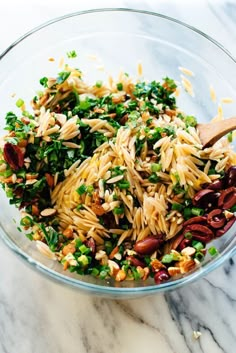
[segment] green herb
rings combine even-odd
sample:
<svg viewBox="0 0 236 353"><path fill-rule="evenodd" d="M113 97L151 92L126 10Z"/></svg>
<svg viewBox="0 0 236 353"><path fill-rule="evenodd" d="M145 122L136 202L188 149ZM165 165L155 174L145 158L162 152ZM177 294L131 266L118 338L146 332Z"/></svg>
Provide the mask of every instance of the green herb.
<svg viewBox="0 0 236 353"><path fill-rule="evenodd" d="M117 90L122 91L123 89L123 84L121 83L117 83L116 87L117 85Z"/></svg>
<svg viewBox="0 0 236 353"><path fill-rule="evenodd" d="M44 77L39 80L41 81L39 81L42 86L46 88L48 87L48 78L46 77Z"/></svg>
<svg viewBox="0 0 236 353"><path fill-rule="evenodd" d="M219 254L218 250L213 246L209 248L208 251L211 256L214 256Z"/></svg>
<svg viewBox="0 0 236 353"><path fill-rule="evenodd" d="M23 100L19 98L16 102L16 106L19 108L23 106L24 104L24 100Z"/></svg>
<svg viewBox="0 0 236 353"><path fill-rule="evenodd" d="M70 58L76 58L77 56L77 54L75 50L74 50L67 52L67 57Z"/></svg>
<svg viewBox="0 0 236 353"><path fill-rule="evenodd" d="M182 212L183 207L184 206L178 203L173 203L172 206L172 210L175 210L180 212L181 210Z"/></svg>

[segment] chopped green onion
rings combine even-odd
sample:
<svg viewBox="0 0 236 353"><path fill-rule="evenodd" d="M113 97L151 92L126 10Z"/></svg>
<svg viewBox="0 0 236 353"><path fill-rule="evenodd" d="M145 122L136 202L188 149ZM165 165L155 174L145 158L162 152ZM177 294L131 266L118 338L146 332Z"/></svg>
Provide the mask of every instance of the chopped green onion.
<svg viewBox="0 0 236 353"><path fill-rule="evenodd" d="M236 212L236 205L235 205L229 210L232 212Z"/></svg>
<svg viewBox="0 0 236 353"><path fill-rule="evenodd" d="M233 139L233 133L231 130L231 132L227 134L227 136L228 142L232 143Z"/></svg>
<svg viewBox="0 0 236 353"><path fill-rule="evenodd" d="M95 85L97 88L101 88L103 84L103 81L99 80L98 80Z"/></svg>
<svg viewBox="0 0 236 353"><path fill-rule="evenodd" d="M77 56L77 54L75 50L74 50L67 52L67 57L70 58L76 58Z"/></svg>
<svg viewBox="0 0 236 353"><path fill-rule="evenodd" d="M204 209L198 208L192 208L192 214L196 216L202 216L204 213Z"/></svg>
<svg viewBox="0 0 236 353"><path fill-rule="evenodd" d="M84 255L82 255L77 259L80 264L84 267L88 265L89 263L88 257L87 256L83 254Z"/></svg>
<svg viewBox="0 0 236 353"><path fill-rule="evenodd" d="M44 77L39 80L41 81L39 81L42 86L46 88L48 87L47 82L48 84L48 78L46 77Z"/></svg>
<svg viewBox="0 0 236 353"><path fill-rule="evenodd" d="M173 203L172 206L172 210L175 210L180 212L181 210L182 212L183 207L184 206L178 203Z"/></svg>
<svg viewBox="0 0 236 353"><path fill-rule="evenodd" d="M87 186L86 190L89 195L91 196L91 195L94 190L94 189L93 185L88 185L90 186Z"/></svg>
<svg viewBox="0 0 236 353"><path fill-rule="evenodd" d="M186 232L184 235L185 238L188 239L192 239L192 233L190 232Z"/></svg>
<svg viewBox="0 0 236 353"><path fill-rule="evenodd" d="M167 254L163 256L161 262L164 263L168 264L172 262L174 259L173 260L173 255L171 254Z"/></svg>
<svg viewBox="0 0 236 353"><path fill-rule="evenodd" d="M198 261L202 261L204 258L205 257L203 253L199 251L200 252L196 252L195 257Z"/></svg>
<svg viewBox="0 0 236 353"><path fill-rule="evenodd" d="M117 186L121 189L127 189L131 186L130 185L129 181L125 180L120 180L122 181L117 182Z"/></svg>
<svg viewBox="0 0 236 353"><path fill-rule="evenodd" d="M87 188L85 184L83 184L75 191L80 195L82 195L86 192Z"/></svg>
<svg viewBox="0 0 236 353"><path fill-rule="evenodd" d="M153 173L149 176L148 180L152 183L157 183L161 180L160 179L156 174L157 173Z"/></svg>
<svg viewBox="0 0 236 353"><path fill-rule="evenodd" d="M83 204L78 204L76 208L78 211L82 210L83 208Z"/></svg>
<svg viewBox="0 0 236 353"><path fill-rule="evenodd" d="M83 244L80 246L79 245L79 249L82 254L86 254L86 253L90 252L90 249Z"/></svg>
<svg viewBox="0 0 236 353"><path fill-rule="evenodd" d="M151 165L151 171L154 172L160 172L162 168L161 164L154 163L152 164Z"/></svg>
<svg viewBox="0 0 236 353"><path fill-rule="evenodd" d="M23 106L24 104L24 100L23 100L19 98L16 102L16 106L19 108Z"/></svg>
<svg viewBox="0 0 236 353"><path fill-rule="evenodd" d="M71 72L65 71L61 72L58 74L58 75L56 83L57 82L58 84L62 84L65 80L66 82L66 79L70 76Z"/></svg>
<svg viewBox="0 0 236 353"><path fill-rule="evenodd" d="M33 221L31 217L27 216L25 216L25 217L21 219L20 224L20 225L25 227L29 227L33 225Z"/></svg>
<svg viewBox="0 0 236 353"><path fill-rule="evenodd" d="M192 242L192 246L198 251L202 250L203 248L204 250L204 246L203 243L202 243L198 241L193 240L195 241Z"/></svg>
<svg viewBox="0 0 236 353"><path fill-rule="evenodd" d="M99 270L97 268L93 268L91 272L91 275L95 277L97 277L99 274Z"/></svg>
<svg viewBox="0 0 236 353"><path fill-rule="evenodd" d="M191 208L186 207L185 209L184 207L183 215L185 219L187 219L191 217L192 216L192 212Z"/></svg>
<svg viewBox="0 0 236 353"><path fill-rule="evenodd" d="M116 87L117 85L117 90L122 91L123 89L123 84L121 83L117 83Z"/></svg>
<svg viewBox="0 0 236 353"><path fill-rule="evenodd" d="M213 246L209 248L208 251L211 256L214 256L219 254L218 250Z"/></svg>
<svg viewBox="0 0 236 353"><path fill-rule="evenodd" d="M114 214L116 215L120 215L124 214L124 207L122 206L118 207L115 207L113 210Z"/></svg>

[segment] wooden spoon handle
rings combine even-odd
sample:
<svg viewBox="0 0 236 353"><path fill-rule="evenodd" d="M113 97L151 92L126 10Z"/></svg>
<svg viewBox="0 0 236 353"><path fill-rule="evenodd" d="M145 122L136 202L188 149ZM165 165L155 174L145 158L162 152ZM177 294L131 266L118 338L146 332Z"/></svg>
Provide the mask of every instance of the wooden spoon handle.
<svg viewBox="0 0 236 353"><path fill-rule="evenodd" d="M206 124L198 124L197 126L199 133L200 139L203 145L203 147L208 147L212 145L222 137L228 133L236 129L236 117L233 117L228 119L219 121L217 122L213 122Z"/></svg>

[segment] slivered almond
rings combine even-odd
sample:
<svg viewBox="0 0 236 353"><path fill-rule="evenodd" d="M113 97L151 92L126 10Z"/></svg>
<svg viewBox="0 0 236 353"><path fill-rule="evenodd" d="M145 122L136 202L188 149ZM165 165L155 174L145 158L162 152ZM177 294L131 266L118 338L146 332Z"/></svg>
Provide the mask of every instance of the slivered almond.
<svg viewBox="0 0 236 353"><path fill-rule="evenodd" d="M42 210L40 214L42 215L40 216L47 217L52 216L56 214L57 211L53 208L49 208Z"/></svg>

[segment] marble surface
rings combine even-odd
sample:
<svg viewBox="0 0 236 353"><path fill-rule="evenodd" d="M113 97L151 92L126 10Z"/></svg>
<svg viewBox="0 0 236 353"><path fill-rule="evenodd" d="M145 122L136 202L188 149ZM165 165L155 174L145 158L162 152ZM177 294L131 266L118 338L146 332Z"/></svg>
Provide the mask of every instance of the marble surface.
<svg viewBox="0 0 236 353"><path fill-rule="evenodd" d="M236 342L236 283L235 258L228 261L220 268L203 279L184 288L168 294L128 301L115 301L87 296L67 287L63 287L34 272L23 263L0 241L0 353L132 353L140 353L146 351L153 353L234 353ZM144 9L158 12L177 18L197 27L219 41L236 56L236 0L216 1L177 1L165 0L161 1L145 0L141 2L129 0L115 1L90 1L69 0L65 2L44 0L31 2L25 0L17 1L9 0L0 4L0 51L4 50L10 43L33 27L54 17L67 13L84 9L103 7L123 7ZM197 341L193 339L192 334L194 330L203 333Z"/></svg>

